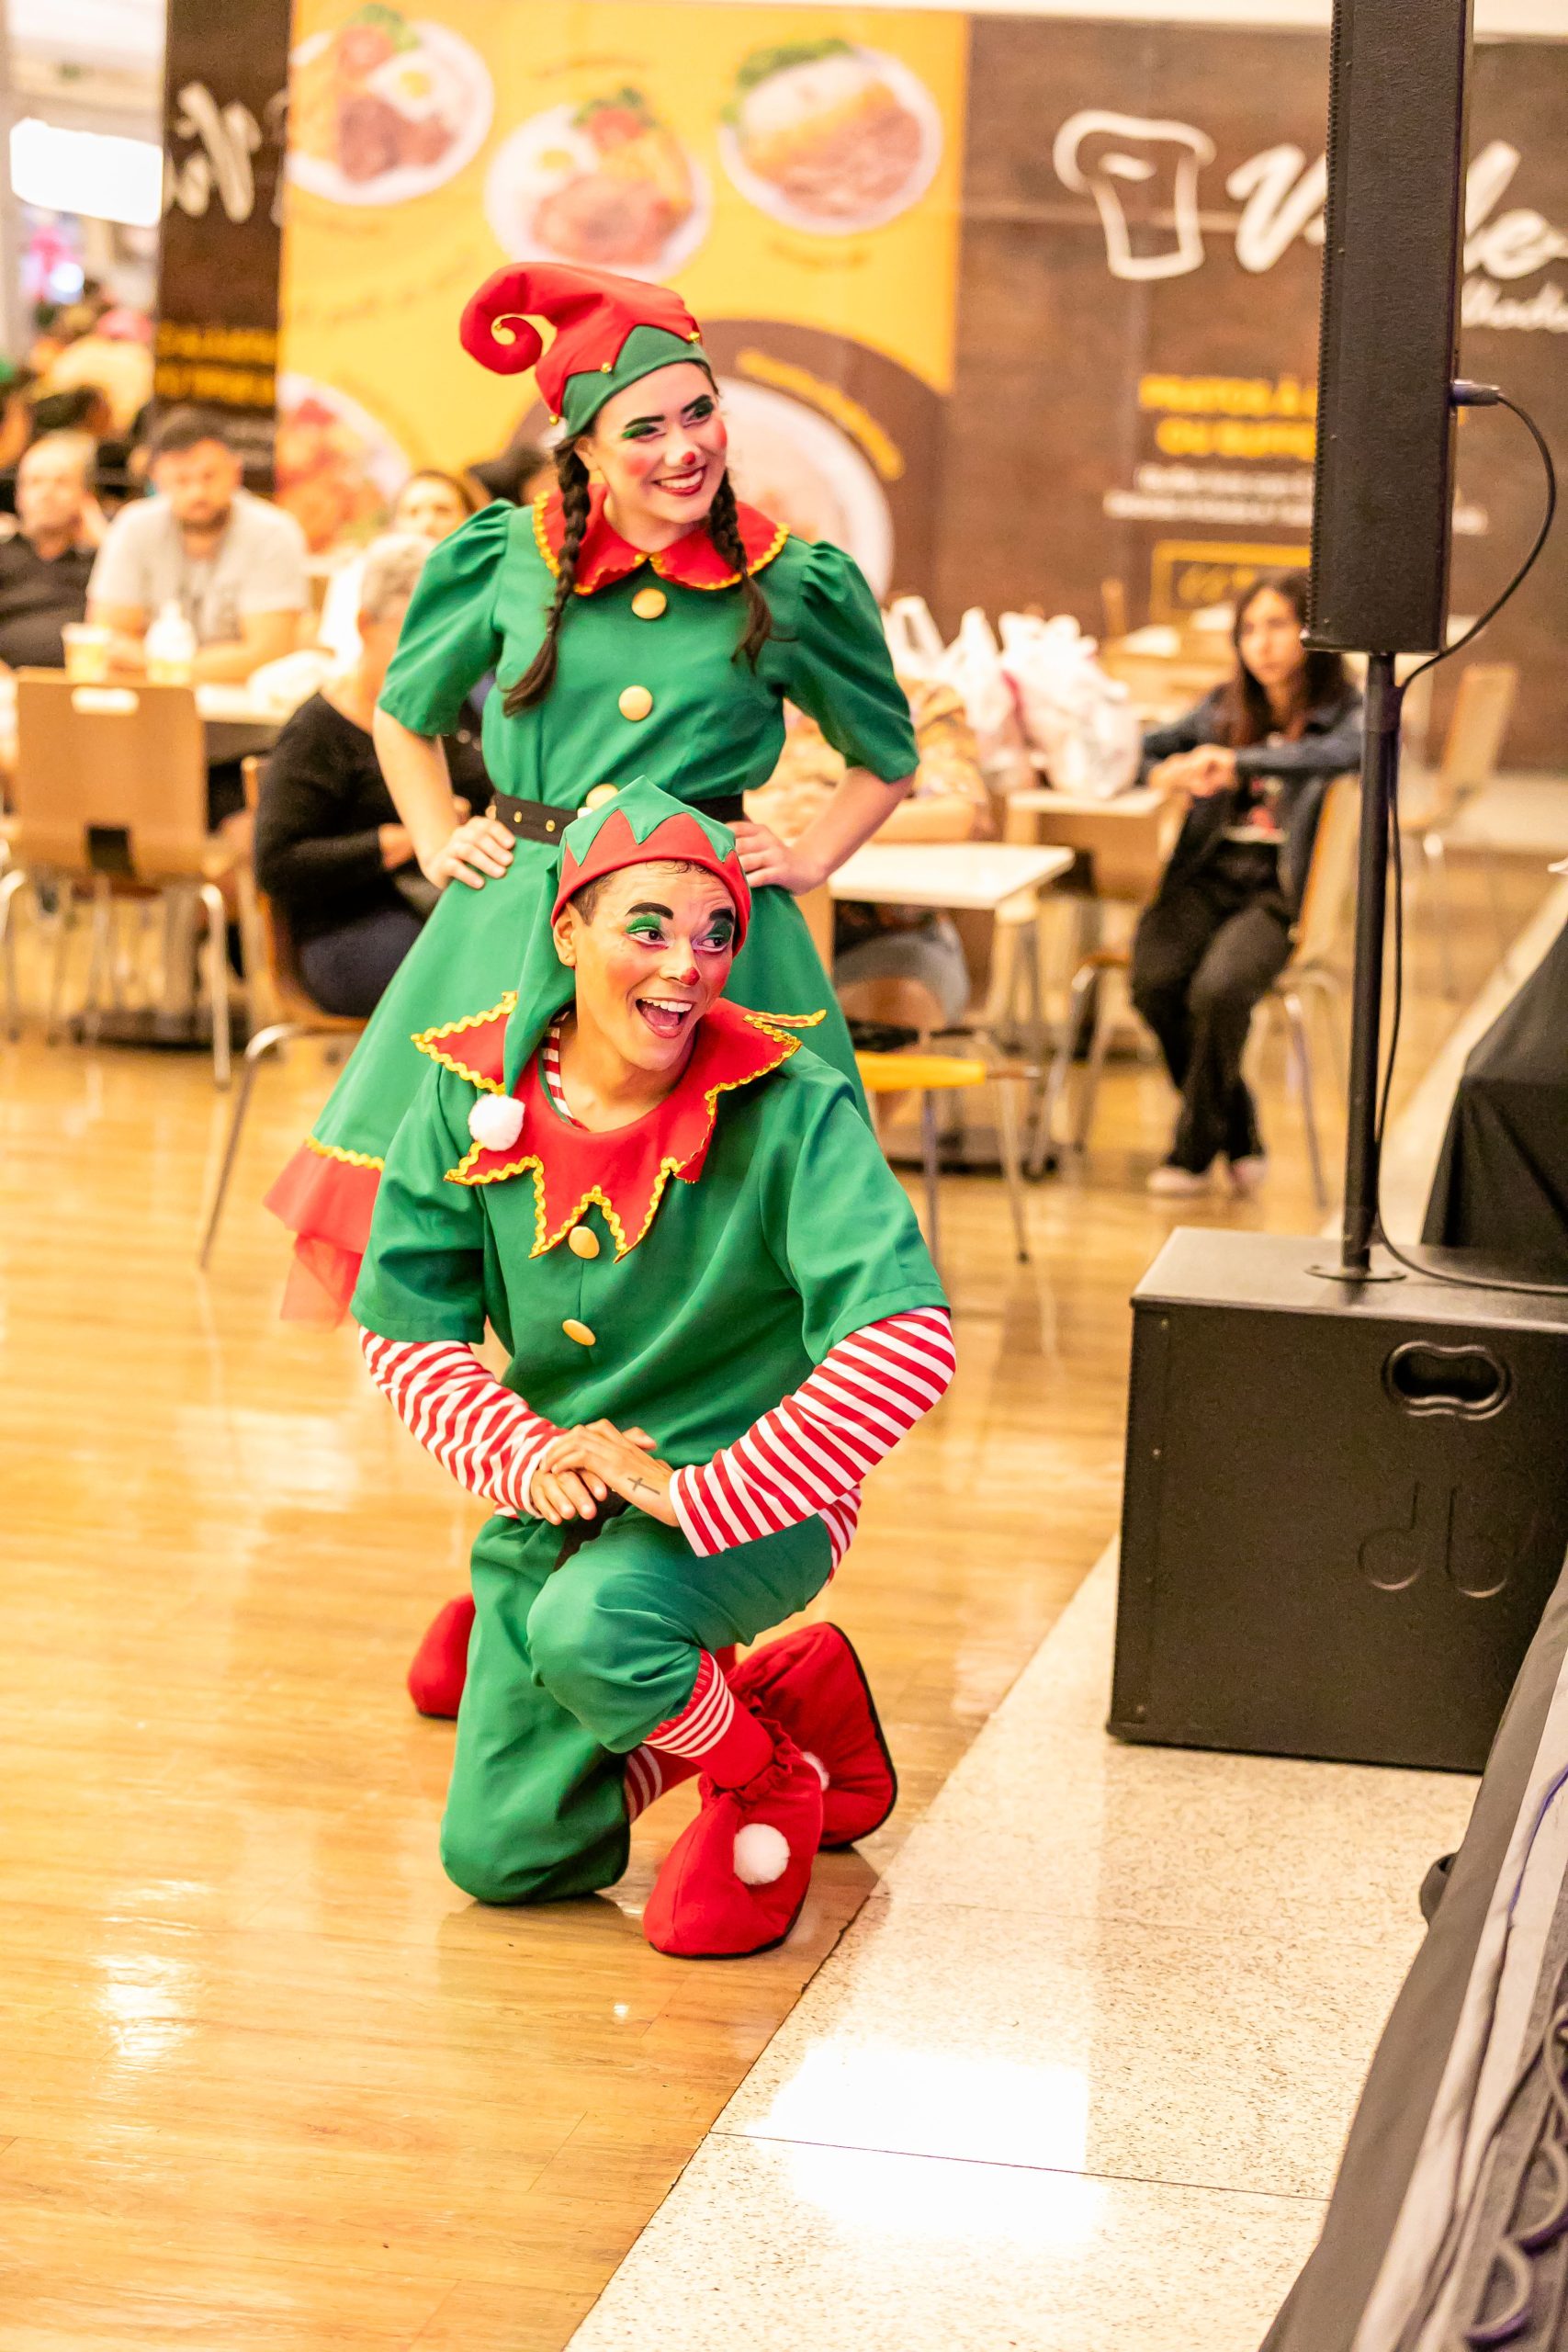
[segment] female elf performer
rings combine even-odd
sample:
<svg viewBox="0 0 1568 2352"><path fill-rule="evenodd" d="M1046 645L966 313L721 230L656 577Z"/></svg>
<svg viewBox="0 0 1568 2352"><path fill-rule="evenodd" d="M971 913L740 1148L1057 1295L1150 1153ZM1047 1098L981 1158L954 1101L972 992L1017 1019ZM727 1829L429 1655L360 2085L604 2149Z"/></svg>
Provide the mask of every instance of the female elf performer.
<svg viewBox="0 0 1568 2352"><path fill-rule="evenodd" d="M857 1085L847 1031L793 895L818 884L874 831L907 789L918 759L906 701L893 673L874 599L855 564L832 545L803 543L734 497L714 379L694 321L673 292L603 273L543 265L498 272L467 306L463 345L487 367L511 375L530 367L562 436L557 457L559 488L528 510L493 503L437 546L426 563L376 712L375 743L391 793L441 904L389 989L312 1134L268 1196L298 1239L287 1314L336 1319L351 1293L386 1151L420 1077L414 1036L492 1001L513 978L513 944L540 918L549 855L569 820L640 773L732 824L757 906L736 982L742 995L790 1012L820 1014L817 1050ZM814 716L852 768L827 811L793 848L742 817L740 795L767 779L783 747L784 696ZM497 788L493 813L459 822L439 746L472 687L494 673L482 719L485 762ZM556 327L547 353L527 313Z"/></svg>
<svg viewBox="0 0 1568 2352"><path fill-rule="evenodd" d="M476 1623L443 1834L443 1861L455 1883L489 1903L528 1903L604 1888L625 1869L629 1821L671 1781L702 1770L702 1808L663 1862L643 1923L656 1948L686 1957L730 1956L776 1944L799 1914L818 1846L863 1835L890 1809L895 1785L863 1676L843 1635L822 1624L763 1647L730 1676L715 1655L798 1611L824 1585L854 1525L863 1476L944 1391L953 1369L951 1322L918 1227L846 1080L770 1013L744 1011L721 994L746 941L753 903L731 833L638 779L572 823L537 867L549 896L515 992L421 1039L427 1076L389 1150L354 1306L369 1370L408 1425L467 1486L499 1504L472 1551ZM474 1351L489 1322L513 1355L502 1383Z"/></svg>

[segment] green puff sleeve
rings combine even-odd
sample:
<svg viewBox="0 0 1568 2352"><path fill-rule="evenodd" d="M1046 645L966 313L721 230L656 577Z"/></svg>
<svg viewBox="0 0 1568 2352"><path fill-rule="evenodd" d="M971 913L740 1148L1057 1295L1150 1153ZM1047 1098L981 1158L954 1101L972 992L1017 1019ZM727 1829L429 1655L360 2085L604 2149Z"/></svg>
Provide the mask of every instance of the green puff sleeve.
<svg viewBox="0 0 1568 2352"><path fill-rule="evenodd" d="M804 1048L787 1069L778 1094L793 1139L772 1136L761 1195L763 1228L770 1253L802 1301L802 1344L815 1363L849 1334L887 1316L948 1303L915 1215L844 1079Z"/></svg>
<svg viewBox="0 0 1568 2352"><path fill-rule="evenodd" d="M854 560L833 544L823 542L809 548L801 581L793 641L787 648L787 696L818 723L827 741L853 766L863 767L890 784L914 773L919 756L908 700L895 674L878 607L866 581Z"/></svg>
<svg viewBox="0 0 1568 2352"><path fill-rule="evenodd" d="M423 567L379 698L379 707L412 732L430 738L452 733L468 691L500 661L502 639L495 616L497 587L513 519L522 511L500 500L488 506L435 546Z"/></svg>
<svg viewBox="0 0 1568 2352"><path fill-rule="evenodd" d="M475 1095L470 1083L432 1065L394 1136L378 1188L367 1247L350 1311L363 1329L397 1342L448 1340L478 1345L485 1334L485 1216L475 1188L445 1181L471 1145L466 1127L458 1128Z"/></svg>

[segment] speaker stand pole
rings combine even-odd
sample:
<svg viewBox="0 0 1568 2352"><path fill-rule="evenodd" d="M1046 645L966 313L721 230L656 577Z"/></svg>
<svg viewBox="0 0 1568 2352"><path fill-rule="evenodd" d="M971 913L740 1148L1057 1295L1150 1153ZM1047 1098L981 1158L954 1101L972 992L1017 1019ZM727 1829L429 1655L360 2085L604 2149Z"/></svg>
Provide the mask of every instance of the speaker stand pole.
<svg viewBox="0 0 1568 2352"><path fill-rule="evenodd" d="M1339 1267L1333 1271L1350 1282L1372 1279L1371 1250L1375 1225L1378 1182L1377 1118L1390 815L1396 806L1401 700L1393 653L1373 653L1368 656L1351 1018L1346 1180Z"/></svg>

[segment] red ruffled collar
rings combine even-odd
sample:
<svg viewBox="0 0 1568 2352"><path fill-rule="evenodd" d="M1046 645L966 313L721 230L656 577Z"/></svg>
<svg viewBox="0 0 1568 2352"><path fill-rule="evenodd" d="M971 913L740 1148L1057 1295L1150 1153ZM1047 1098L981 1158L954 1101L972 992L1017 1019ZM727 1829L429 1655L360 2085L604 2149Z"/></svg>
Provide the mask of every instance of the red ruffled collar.
<svg viewBox="0 0 1568 2352"><path fill-rule="evenodd" d="M614 1236L617 1259L628 1253L649 1230L670 1176L695 1183L702 1172L716 1120L718 1096L769 1074L797 1052L799 1041L791 1030L814 1025L823 1015L781 1015L752 1012L721 999L705 1017L682 1080L664 1102L626 1128L604 1134L563 1120L540 1080L538 1050L530 1053L512 1093L523 1108L523 1131L510 1146L493 1149L476 1140L446 1181L473 1186L533 1174L536 1227L531 1256L538 1256L559 1243L592 1203L598 1204ZM415 1037L420 1049L472 1082L481 1093L502 1095L505 1032L515 999L506 999L488 1012Z"/></svg>
<svg viewBox="0 0 1568 2352"><path fill-rule="evenodd" d="M740 577L716 550L705 528L696 527L664 550L651 555L631 545L604 518L604 486L595 484L591 492L591 514L577 563L575 593L585 596L617 582L646 564L660 578L689 588L718 590L736 585ZM754 573L779 554L790 533L759 510L738 503L738 525L750 571ZM558 489L541 494L532 508L536 542L552 574L558 574L558 558L565 536L561 495Z"/></svg>

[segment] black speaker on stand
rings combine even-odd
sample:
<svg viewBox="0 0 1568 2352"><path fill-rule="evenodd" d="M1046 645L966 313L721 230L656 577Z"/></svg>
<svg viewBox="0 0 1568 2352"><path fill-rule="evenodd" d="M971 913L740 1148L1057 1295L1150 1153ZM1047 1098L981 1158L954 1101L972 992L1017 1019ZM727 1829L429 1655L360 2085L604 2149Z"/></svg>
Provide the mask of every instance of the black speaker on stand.
<svg viewBox="0 0 1568 2352"><path fill-rule="evenodd" d="M1371 1254L1377 1211L1377 1102L1390 822L1397 790L1400 711L1394 657L1437 650L1446 639L1461 245L1463 229L1471 0L1335 0L1309 645L1368 655L1344 1210L1337 1260L1319 1240L1177 1232L1136 1291L1111 1730L1125 1738L1423 1766L1478 1769L1568 1542L1568 1300L1489 1290L1479 1264L1465 1287L1406 1278Z"/></svg>

